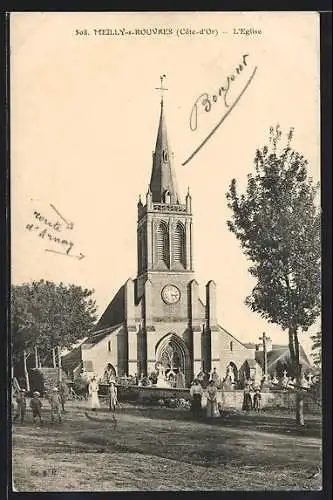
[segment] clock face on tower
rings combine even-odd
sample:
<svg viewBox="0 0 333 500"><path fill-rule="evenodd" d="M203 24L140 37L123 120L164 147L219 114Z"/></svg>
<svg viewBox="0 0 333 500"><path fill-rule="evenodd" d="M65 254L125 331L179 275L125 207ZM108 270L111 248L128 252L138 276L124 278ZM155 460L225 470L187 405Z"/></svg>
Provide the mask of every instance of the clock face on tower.
<svg viewBox="0 0 333 500"><path fill-rule="evenodd" d="M164 302L168 304L174 304L178 302L180 298L180 293L179 289L175 286L170 284L165 286L162 290L161 295Z"/></svg>

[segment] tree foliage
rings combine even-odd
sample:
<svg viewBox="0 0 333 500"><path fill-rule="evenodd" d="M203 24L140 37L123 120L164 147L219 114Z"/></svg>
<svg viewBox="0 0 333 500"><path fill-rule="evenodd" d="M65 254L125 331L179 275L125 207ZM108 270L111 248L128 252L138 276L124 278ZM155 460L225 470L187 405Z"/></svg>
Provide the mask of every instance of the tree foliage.
<svg viewBox="0 0 333 500"><path fill-rule="evenodd" d="M301 154L291 148L293 130L289 132L287 142L283 149L277 149L282 135L279 126L270 130L270 145L257 150L254 161L256 173L248 175L246 194L238 195L236 179L232 180L227 196L229 208L233 211L232 221L228 221L228 227L238 238L245 254L253 263L248 272L258 281L251 294L246 301L247 305L254 311L258 312L266 319L279 325L284 329L300 329L306 331L314 322L320 312L320 212L315 202L318 188L307 174L308 163Z"/></svg>
<svg viewBox="0 0 333 500"><path fill-rule="evenodd" d="M321 366L322 360L322 333L323 332L319 331L312 336L311 335L311 339L313 342L312 347L312 351L311 355L313 359L314 364L318 366Z"/></svg>
<svg viewBox="0 0 333 500"><path fill-rule="evenodd" d="M37 345L39 354L47 358L54 347L68 348L74 343L85 336L92 327L96 319L96 304L92 297L93 291L74 285L56 284L48 281L40 280L41 281L12 286L11 295L11 322L13 353L14 362L20 358L24 349L28 352L32 352Z"/></svg>
<svg viewBox="0 0 333 500"><path fill-rule="evenodd" d="M284 330L288 330L290 355L299 383L301 379L301 372L298 333L309 329L319 315L321 306L320 299L321 286L320 265L320 212L317 202L318 187L308 175L308 162L302 155L291 147L293 136L293 128L289 132L283 146L282 141L282 133L279 126L270 129L269 145L257 150L254 159L254 173L248 174L245 194L239 194L236 179L232 180L227 194L228 206L233 212L232 219L228 221L228 227L237 237L246 256L252 264L249 268L249 273L257 280L252 292L246 299L246 304L265 319L278 325Z"/></svg>

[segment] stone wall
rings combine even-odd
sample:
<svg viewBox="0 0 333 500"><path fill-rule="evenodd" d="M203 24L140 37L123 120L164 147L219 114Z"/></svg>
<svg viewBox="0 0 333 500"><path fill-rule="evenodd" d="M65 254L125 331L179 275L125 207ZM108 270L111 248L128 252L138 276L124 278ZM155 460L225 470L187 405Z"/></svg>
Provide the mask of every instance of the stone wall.
<svg viewBox="0 0 333 500"><path fill-rule="evenodd" d="M57 386L58 382L58 368L40 368L36 369L31 369L31 391L37 390L43 394L51 391L53 387ZM67 377L64 371L62 369L62 380L66 382L67 381Z"/></svg>
<svg viewBox="0 0 333 500"><path fill-rule="evenodd" d="M190 393L189 389L162 388L130 386L128 387L118 386L118 395L119 401L123 401L136 402L140 404L153 404L162 399L181 399L190 400ZM296 396L294 392L280 390L282 391L261 392L262 397L261 404L262 408L278 408L282 410L294 410L296 405ZM218 402L222 403L222 407L226 409L234 409L241 410L243 402L243 390L234 390L232 391L218 391ZM306 395L304 398L304 412L321 412L321 408L311 397Z"/></svg>

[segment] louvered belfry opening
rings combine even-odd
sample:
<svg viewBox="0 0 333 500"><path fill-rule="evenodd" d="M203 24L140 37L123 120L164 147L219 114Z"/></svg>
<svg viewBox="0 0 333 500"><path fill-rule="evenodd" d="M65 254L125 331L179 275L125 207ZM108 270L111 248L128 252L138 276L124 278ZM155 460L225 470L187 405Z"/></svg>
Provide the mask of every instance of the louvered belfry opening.
<svg viewBox="0 0 333 500"><path fill-rule="evenodd" d="M186 258L185 235L185 230L182 224L181 223L177 223L175 230L174 237L174 244L173 255L175 264L180 263L184 268L186 264Z"/></svg>
<svg viewBox="0 0 333 500"><path fill-rule="evenodd" d="M141 241L142 247L142 265L143 269L146 269L147 267L147 236L145 231L143 231L142 238L142 243Z"/></svg>
<svg viewBox="0 0 333 500"><path fill-rule="evenodd" d="M146 233L144 229L143 229L139 231L138 236L138 261L139 273L147 268L147 238Z"/></svg>
<svg viewBox="0 0 333 500"><path fill-rule="evenodd" d="M168 229L166 224L162 220L158 225L156 235L157 262L163 262L169 268L169 244Z"/></svg>

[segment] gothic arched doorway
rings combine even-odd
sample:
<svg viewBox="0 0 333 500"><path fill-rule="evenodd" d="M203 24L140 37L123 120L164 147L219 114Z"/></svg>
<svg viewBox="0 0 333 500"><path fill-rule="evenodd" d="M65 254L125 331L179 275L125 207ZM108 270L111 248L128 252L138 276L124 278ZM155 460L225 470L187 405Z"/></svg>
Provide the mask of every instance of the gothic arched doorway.
<svg viewBox="0 0 333 500"><path fill-rule="evenodd" d="M171 371L175 373L181 371L185 375L186 381L190 375L190 361L188 349L184 341L175 334L168 334L156 345L156 359L157 363L161 363L164 369L166 376Z"/></svg>
<svg viewBox="0 0 333 500"><path fill-rule="evenodd" d="M230 362L229 364L231 367L233 371L234 376L234 380L237 381L238 379L238 370L236 364L234 362Z"/></svg>

